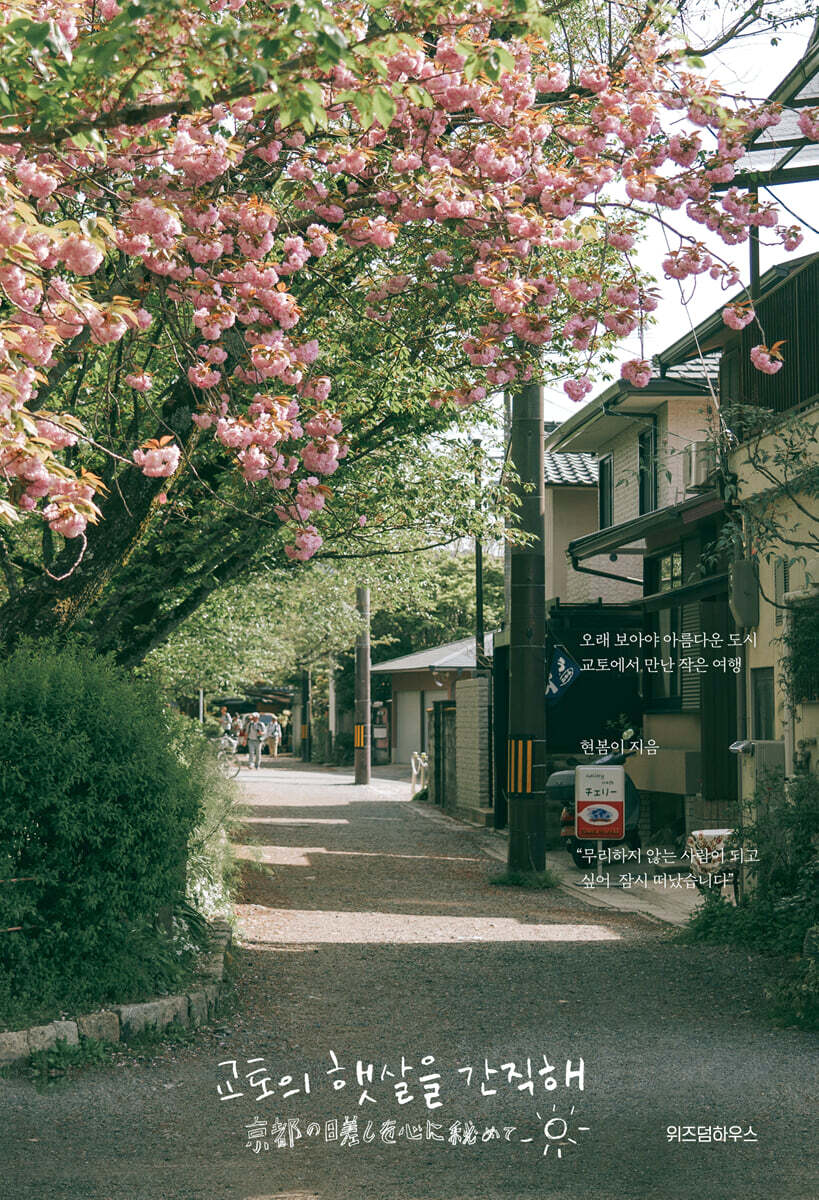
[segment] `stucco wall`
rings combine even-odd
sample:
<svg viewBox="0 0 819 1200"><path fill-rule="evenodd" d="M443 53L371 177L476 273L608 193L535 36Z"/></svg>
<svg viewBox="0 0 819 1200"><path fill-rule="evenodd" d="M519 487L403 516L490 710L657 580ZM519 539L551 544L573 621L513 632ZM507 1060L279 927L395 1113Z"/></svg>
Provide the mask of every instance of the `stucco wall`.
<svg viewBox="0 0 819 1200"><path fill-rule="evenodd" d="M806 562L792 561L789 567L788 592L798 593L819 579L819 552L803 543L808 540L815 542L819 536L819 524L811 514L819 514L819 499L795 490L793 499L770 492L772 482L754 466L753 457L778 479L784 476L776 461L778 451L793 437L796 447L805 446L805 465L819 457L818 443L810 441L811 433L819 435L819 405L807 413L783 422L776 431L760 441L758 446L743 446L732 457L731 466L737 473L741 498L762 497L767 491L770 496L768 512L773 525L788 541L772 540L766 543L758 557L760 592L760 613L755 646L749 645L747 653L749 732L753 736L752 720L751 670L762 667L773 667L775 683L775 737L782 740L788 736L789 715L783 683L783 657L786 651L781 639L785 626L785 613L781 624L776 622L777 607L769 601L776 598L775 567L777 558L791 559L803 555ZM805 747L811 755L810 768L819 773L819 703L801 703L794 708L793 742L817 740L816 744Z"/></svg>

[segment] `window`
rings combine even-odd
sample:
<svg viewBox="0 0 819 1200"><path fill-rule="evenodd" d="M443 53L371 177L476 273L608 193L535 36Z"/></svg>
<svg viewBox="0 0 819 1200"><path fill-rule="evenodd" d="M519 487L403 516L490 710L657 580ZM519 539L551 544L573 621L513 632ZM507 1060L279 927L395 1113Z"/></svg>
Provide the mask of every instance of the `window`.
<svg viewBox="0 0 819 1200"><path fill-rule="evenodd" d="M682 565L682 552L678 548L647 560L645 573L647 589L649 594L670 591L682 585L683 570Z"/></svg>
<svg viewBox="0 0 819 1200"><path fill-rule="evenodd" d="M613 467L612 456L608 455L599 460L598 469L599 529L610 527L613 523Z"/></svg>
<svg viewBox="0 0 819 1200"><path fill-rule="evenodd" d="M755 740L774 740L774 673L772 667L751 669L751 676L753 736Z"/></svg>
<svg viewBox="0 0 819 1200"><path fill-rule="evenodd" d="M652 425L649 429L641 433L638 438L639 507L640 515L655 511L657 507L658 487L656 427Z"/></svg>

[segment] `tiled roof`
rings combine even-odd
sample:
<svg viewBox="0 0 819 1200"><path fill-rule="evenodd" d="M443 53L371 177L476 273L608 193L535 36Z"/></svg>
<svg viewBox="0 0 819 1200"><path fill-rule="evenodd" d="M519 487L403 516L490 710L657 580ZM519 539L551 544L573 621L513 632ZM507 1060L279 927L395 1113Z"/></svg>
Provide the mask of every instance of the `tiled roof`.
<svg viewBox="0 0 819 1200"><path fill-rule="evenodd" d="M707 353L689 360L666 367L664 378L680 379L705 386L709 380L713 383L718 382L721 351ZM655 357L653 364L656 370L660 370L659 360Z"/></svg>
<svg viewBox="0 0 819 1200"><path fill-rule="evenodd" d="M545 452L545 483L551 484L596 486L598 479L598 471L596 457L589 453L563 453Z"/></svg>
<svg viewBox="0 0 819 1200"><path fill-rule="evenodd" d="M371 673L393 673L432 670L443 671L474 670L476 666L476 638L472 637L452 642L376 664L371 669ZM491 656L493 647L493 633L485 633L485 653Z"/></svg>

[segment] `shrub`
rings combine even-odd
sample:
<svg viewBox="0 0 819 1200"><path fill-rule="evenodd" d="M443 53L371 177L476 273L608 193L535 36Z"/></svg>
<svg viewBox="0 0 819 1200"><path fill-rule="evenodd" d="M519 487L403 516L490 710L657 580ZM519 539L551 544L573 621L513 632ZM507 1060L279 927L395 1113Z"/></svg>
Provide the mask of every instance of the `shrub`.
<svg viewBox="0 0 819 1200"><path fill-rule="evenodd" d="M232 895L238 872L229 834L241 818L241 810L237 805L238 789L234 780L227 779L219 769L211 745L204 739L198 722L187 720L178 724L173 747L190 774L200 800L199 819L189 838L186 876L186 897L191 906L205 918L219 917L227 919L233 918Z"/></svg>
<svg viewBox="0 0 819 1200"><path fill-rule="evenodd" d="M772 1014L778 1022L811 1030L819 1030L819 961L809 956L792 959L779 977L765 992L771 1005Z"/></svg>
<svg viewBox="0 0 819 1200"><path fill-rule="evenodd" d="M151 681L136 681L110 661L78 645L61 648L40 642L21 645L0 668L0 878L33 877L33 881L0 888L0 927L22 923L23 932L0 934L0 1011L7 1021L17 1008L57 1004L61 1007L128 999L167 988L179 977L184 956L166 933L174 910L185 912L189 839L203 815L207 768L196 766L187 719L170 715Z"/></svg>
<svg viewBox="0 0 819 1200"><path fill-rule="evenodd" d="M819 780L813 775L798 776L786 785L781 776L770 775L758 787L751 810L752 819L742 830L741 841L744 846L758 848L759 860L753 871L747 896L735 907L727 904L715 893L694 913L687 933L694 940L730 942L773 953L799 954L807 928L819 922L819 860L815 841L819 827Z"/></svg>
<svg viewBox="0 0 819 1200"><path fill-rule="evenodd" d="M332 761L335 765L342 766L351 765L354 761L354 736L352 733L340 732L334 736Z"/></svg>

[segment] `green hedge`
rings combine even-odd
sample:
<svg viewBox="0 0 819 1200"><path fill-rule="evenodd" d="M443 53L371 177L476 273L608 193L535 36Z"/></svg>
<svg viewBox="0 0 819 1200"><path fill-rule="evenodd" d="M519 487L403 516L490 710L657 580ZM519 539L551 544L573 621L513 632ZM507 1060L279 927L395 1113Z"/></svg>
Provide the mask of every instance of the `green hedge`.
<svg viewBox="0 0 819 1200"><path fill-rule="evenodd" d="M160 929L156 918L184 911L189 838L202 815L204 774L185 763L183 721L167 712L158 689L79 646L64 648L40 643L23 645L0 665L0 878L33 877L33 882L0 885L0 928L22 924L23 932L0 934L0 1019L21 1005L123 1000L170 984L179 972L182 953Z"/></svg>

